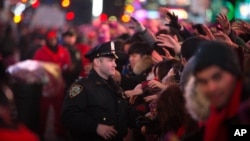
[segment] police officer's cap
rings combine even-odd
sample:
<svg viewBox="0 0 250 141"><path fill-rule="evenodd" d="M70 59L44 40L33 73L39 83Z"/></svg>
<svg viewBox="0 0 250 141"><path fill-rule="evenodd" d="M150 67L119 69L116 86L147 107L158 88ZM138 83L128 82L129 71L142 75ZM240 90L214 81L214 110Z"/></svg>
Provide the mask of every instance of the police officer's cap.
<svg viewBox="0 0 250 141"><path fill-rule="evenodd" d="M91 62L94 58L103 57L111 57L117 59L118 59L118 57L115 52L115 43L112 41L108 41L110 42L106 42L102 44L98 45L89 51L85 56L87 58L91 60Z"/></svg>

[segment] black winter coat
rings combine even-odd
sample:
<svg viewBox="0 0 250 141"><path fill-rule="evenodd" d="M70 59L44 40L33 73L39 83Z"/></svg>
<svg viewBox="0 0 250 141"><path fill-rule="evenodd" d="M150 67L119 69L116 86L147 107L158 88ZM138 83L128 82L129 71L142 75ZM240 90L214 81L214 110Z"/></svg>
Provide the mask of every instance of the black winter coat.
<svg viewBox="0 0 250 141"><path fill-rule="evenodd" d="M134 118L130 118L130 108L126 100L122 96L122 92L119 86L116 87L114 82L110 77L110 81L105 80L101 77L94 71L92 71L87 78L83 78L73 83L67 93L67 95L64 101L62 117L62 121L64 125L70 132L71 136L74 141L102 141L106 140L96 134L97 125L102 124L114 126L118 133L116 137L111 141L122 141L126 135L129 121Z"/></svg>

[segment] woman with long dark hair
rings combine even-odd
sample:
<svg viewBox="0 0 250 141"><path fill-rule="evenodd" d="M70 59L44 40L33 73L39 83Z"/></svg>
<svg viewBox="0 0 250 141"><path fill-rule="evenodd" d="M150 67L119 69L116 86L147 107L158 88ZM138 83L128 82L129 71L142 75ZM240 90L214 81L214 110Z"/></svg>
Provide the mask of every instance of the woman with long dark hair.
<svg viewBox="0 0 250 141"><path fill-rule="evenodd" d="M167 140L169 134L172 134L176 136L181 139L183 137L187 135L191 132L198 128L198 126L196 122L190 117L185 108L185 100L181 91L178 85L171 85L161 93L156 103L156 118L146 125L146 130L145 128L146 133L150 134L156 134L160 141L161 140Z"/></svg>

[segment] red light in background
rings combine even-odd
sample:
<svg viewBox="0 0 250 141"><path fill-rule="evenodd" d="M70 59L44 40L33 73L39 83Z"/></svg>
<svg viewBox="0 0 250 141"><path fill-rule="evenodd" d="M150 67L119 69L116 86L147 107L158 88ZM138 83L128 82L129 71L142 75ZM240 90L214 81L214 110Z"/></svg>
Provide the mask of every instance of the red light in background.
<svg viewBox="0 0 250 141"><path fill-rule="evenodd" d="M107 21L108 17L107 14L103 13L100 15L100 21L102 22Z"/></svg>
<svg viewBox="0 0 250 141"><path fill-rule="evenodd" d="M40 5L40 1L39 0L35 0L31 6L33 7L31 8L36 8Z"/></svg>
<svg viewBox="0 0 250 141"><path fill-rule="evenodd" d="M66 14L66 20L68 20L69 21L74 19L75 17L75 13L72 11L68 12Z"/></svg>

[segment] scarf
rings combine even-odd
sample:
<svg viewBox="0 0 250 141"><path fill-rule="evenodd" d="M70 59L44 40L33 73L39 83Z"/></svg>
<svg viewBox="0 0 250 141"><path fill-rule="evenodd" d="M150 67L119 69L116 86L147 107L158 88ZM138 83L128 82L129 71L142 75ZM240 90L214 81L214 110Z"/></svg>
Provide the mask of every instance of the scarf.
<svg viewBox="0 0 250 141"><path fill-rule="evenodd" d="M234 90L234 92L228 103L223 109L219 111L214 107L212 105L211 109L211 113L207 121L205 128L205 132L203 140L206 141L226 141L229 139L228 136L227 130L228 130L224 124L225 120L229 119L233 117L237 114L240 103L242 87L242 82L240 81L238 81Z"/></svg>

